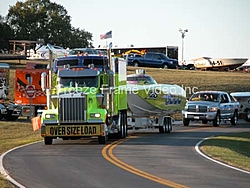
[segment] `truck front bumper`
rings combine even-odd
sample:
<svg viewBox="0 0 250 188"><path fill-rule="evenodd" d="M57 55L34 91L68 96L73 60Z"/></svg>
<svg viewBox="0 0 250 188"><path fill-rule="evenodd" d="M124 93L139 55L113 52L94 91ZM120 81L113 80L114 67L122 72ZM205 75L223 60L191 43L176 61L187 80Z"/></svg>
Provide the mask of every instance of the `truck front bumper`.
<svg viewBox="0 0 250 188"><path fill-rule="evenodd" d="M208 112L204 113L196 112L192 112L182 111L182 118L188 119L191 120L214 120L216 118L216 114L218 113L214 112Z"/></svg>

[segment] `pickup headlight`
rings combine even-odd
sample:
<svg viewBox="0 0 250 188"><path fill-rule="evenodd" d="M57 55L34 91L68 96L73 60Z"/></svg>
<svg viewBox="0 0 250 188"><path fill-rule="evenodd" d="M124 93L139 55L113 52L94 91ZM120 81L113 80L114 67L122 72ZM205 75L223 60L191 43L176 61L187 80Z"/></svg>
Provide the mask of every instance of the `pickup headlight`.
<svg viewBox="0 0 250 188"><path fill-rule="evenodd" d="M184 110L188 110L188 106L186 105L184 108Z"/></svg>
<svg viewBox="0 0 250 188"><path fill-rule="evenodd" d="M217 111L217 107L208 107L207 110L209 112L216 112Z"/></svg>
<svg viewBox="0 0 250 188"><path fill-rule="evenodd" d="M52 119L56 118L56 115L54 114L46 114L45 117L47 119Z"/></svg>
<svg viewBox="0 0 250 188"><path fill-rule="evenodd" d="M173 64L173 61L169 61L170 64Z"/></svg>

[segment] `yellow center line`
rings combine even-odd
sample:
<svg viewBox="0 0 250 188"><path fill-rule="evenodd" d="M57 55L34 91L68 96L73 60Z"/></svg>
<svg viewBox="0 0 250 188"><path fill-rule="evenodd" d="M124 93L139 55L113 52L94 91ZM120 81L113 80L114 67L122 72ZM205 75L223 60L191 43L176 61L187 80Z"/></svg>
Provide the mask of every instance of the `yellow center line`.
<svg viewBox="0 0 250 188"><path fill-rule="evenodd" d="M123 140L116 141L110 144L109 144L103 148L102 153L103 157L110 162L119 167L127 171L137 175L145 178L156 182L161 184L169 186L175 188L188 188L188 187L171 181L164 179L154 175L148 173L133 167L123 162L113 155L113 149L118 145L125 141L125 139L121 139ZM108 152L108 156L107 154Z"/></svg>

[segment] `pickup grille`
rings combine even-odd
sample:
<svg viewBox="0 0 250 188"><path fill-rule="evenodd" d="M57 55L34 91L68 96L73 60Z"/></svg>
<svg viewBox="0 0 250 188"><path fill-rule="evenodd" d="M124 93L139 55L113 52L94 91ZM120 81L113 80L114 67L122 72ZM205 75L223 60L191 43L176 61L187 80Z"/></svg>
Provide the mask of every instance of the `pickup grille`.
<svg viewBox="0 0 250 188"><path fill-rule="evenodd" d="M186 111L191 112L207 112L207 106L202 106L194 105L190 105L189 107L188 105L188 110Z"/></svg>
<svg viewBox="0 0 250 188"><path fill-rule="evenodd" d="M61 98L60 101L60 122L63 123L81 123L86 121L86 98Z"/></svg>

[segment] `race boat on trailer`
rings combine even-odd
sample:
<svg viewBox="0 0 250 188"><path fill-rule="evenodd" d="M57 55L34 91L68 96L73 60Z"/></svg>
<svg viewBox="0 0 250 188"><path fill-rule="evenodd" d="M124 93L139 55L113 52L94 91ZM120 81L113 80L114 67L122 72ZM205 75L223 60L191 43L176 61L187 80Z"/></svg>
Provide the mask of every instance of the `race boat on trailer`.
<svg viewBox="0 0 250 188"><path fill-rule="evenodd" d="M163 114L171 115L172 114L183 109L185 105L186 99L186 94L185 90L181 87L177 85L169 84L158 84L153 77L147 74L146 75L144 70L136 70L136 74L127 75L127 88L128 106L131 112L135 116L140 116L142 115L147 116L151 116Z"/></svg>

